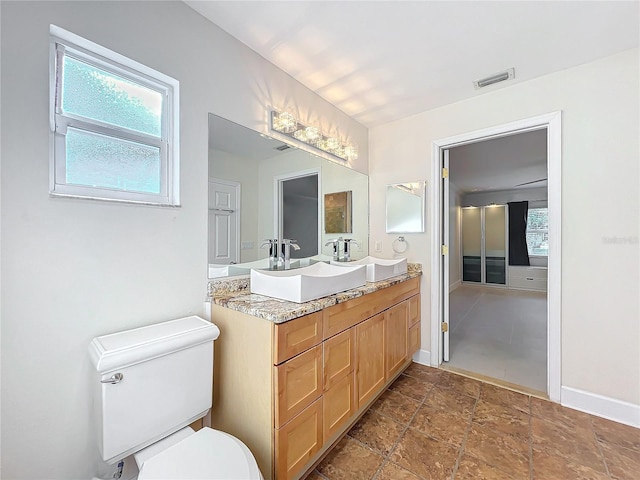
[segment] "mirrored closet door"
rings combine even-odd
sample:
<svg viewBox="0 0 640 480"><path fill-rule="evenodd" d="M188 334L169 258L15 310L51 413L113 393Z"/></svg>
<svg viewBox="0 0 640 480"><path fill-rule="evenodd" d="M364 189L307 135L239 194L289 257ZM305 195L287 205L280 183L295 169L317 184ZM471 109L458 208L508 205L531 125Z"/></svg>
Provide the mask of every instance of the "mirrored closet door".
<svg viewBox="0 0 640 480"><path fill-rule="evenodd" d="M462 281L469 282L502 285L506 285L507 233L507 218L505 205L493 205L484 207L463 207L462 214Z"/></svg>

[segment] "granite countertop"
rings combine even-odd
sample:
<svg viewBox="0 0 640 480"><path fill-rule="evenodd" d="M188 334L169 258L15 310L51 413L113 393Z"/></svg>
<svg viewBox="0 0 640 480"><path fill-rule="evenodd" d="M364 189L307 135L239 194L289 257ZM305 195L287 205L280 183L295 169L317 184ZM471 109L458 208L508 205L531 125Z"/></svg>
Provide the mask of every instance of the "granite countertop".
<svg viewBox="0 0 640 480"><path fill-rule="evenodd" d="M220 279L210 281L208 287L209 296L214 304L277 323L282 323L376 291L408 280L422 275L422 269L421 264L409 263L407 273L402 275L378 282L372 283L367 282L364 286L304 303L296 303L256 294L250 293L250 281L248 277Z"/></svg>

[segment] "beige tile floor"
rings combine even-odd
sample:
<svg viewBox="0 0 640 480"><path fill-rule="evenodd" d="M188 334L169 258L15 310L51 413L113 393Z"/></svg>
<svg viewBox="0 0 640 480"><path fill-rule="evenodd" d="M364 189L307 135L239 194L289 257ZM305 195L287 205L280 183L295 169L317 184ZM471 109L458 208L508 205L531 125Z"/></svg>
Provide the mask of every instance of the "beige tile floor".
<svg viewBox="0 0 640 480"><path fill-rule="evenodd" d="M523 480L617 479L640 480L640 430L569 409L539 398L526 395L445 371L413 363L391 386L306 479L311 480L367 480L472 479Z"/></svg>
<svg viewBox="0 0 640 480"><path fill-rule="evenodd" d="M485 287L465 284L459 287L450 294L450 360L447 366L476 373L546 393L547 373L547 299L545 293Z"/></svg>

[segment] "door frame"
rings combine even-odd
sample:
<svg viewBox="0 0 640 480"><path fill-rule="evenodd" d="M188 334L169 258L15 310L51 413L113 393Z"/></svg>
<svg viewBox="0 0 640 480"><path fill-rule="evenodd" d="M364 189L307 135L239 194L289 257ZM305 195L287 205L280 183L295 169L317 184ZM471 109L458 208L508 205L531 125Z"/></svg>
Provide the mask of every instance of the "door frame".
<svg viewBox="0 0 640 480"><path fill-rule="evenodd" d="M288 180L293 180L299 178L317 175L318 191L318 227L317 231L318 245L318 254L322 253L322 226L324 222L324 207L322 187L322 183L321 168L316 167L274 176L274 236L280 241L282 241L282 183Z"/></svg>
<svg viewBox="0 0 640 480"><path fill-rule="evenodd" d="M432 187L430 196L431 210L431 330L430 334L431 344L430 364L436 367L440 365L443 351L443 341L440 327L443 320L443 301L444 287L448 295L448 286L443 286L443 272L440 246L443 238L442 225L443 206L442 195L442 174L443 152L450 148L489 139L546 128L547 134L548 207L549 217L549 239L547 305L547 390L550 400L560 403L561 382L561 213L561 110L550 113L440 139L432 141Z"/></svg>

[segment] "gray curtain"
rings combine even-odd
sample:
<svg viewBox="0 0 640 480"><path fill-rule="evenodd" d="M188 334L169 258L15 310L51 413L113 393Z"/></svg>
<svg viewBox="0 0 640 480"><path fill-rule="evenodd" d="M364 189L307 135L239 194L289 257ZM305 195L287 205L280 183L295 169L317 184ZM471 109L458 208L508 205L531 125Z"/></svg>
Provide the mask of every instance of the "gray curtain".
<svg viewBox="0 0 640 480"><path fill-rule="evenodd" d="M509 265L516 266L530 266L527 243L526 240L526 234L528 210L528 201L520 202L508 202L509 218Z"/></svg>

